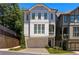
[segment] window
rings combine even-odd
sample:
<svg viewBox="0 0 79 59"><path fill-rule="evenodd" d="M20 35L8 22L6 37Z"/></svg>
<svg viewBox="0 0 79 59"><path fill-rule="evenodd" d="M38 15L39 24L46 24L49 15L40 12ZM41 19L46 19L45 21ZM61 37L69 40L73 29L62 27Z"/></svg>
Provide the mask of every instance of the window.
<svg viewBox="0 0 79 59"><path fill-rule="evenodd" d="M73 36L75 37L79 37L79 27L73 27Z"/></svg>
<svg viewBox="0 0 79 59"><path fill-rule="evenodd" d="M34 24L34 34L37 34L37 24Z"/></svg>
<svg viewBox="0 0 79 59"><path fill-rule="evenodd" d="M51 12L51 19L53 19L53 14Z"/></svg>
<svg viewBox="0 0 79 59"><path fill-rule="evenodd" d="M67 16L64 16L64 23L67 23Z"/></svg>
<svg viewBox="0 0 79 59"><path fill-rule="evenodd" d="M53 35L54 33L54 25L50 24L49 27L49 35Z"/></svg>
<svg viewBox="0 0 79 59"><path fill-rule="evenodd" d="M68 34L69 30L68 26L67 28L66 26L63 31L64 34Z"/></svg>
<svg viewBox="0 0 79 59"><path fill-rule="evenodd" d="M44 19L47 19L47 13L44 13Z"/></svg>
<svg viewBox="0 0 79 59"><path fill-rule="evenodd" d="M41 33L41 24L38 24L38 33Z"/></svg>
<svg viewBox="0 0 79 59"><path fill-rule="evenodd" d="M45 24L42 24L42 34L46 33L45 32Z"/></svg>
<svg viewBox="0 0 79 59"><path fill-rule="evenodd" d="M35 13L32 13L32 19L35 19Z"/></svg>
<svg viewBox="0 0 79 59"><path fill-rule="evenodd" d="M38 19L41 19L41 13L38 13Z"/></svg>
<svg viewBox="0 0 79 59"><path fill-rule="evenodd" d="M54 25L49 25L49 32L52 33L54 32Z"/></svg>
<svg viewBox="0 0 79 59"><path fill-rule="evenodd" d="M26 15L26 20L29 20L29 15Z"/></svg>
<svg viewBox="0 0 79 59"><path fill-rule="evenodd" d="M44 34L45 32L45 24L34 24L34 34Z"/></svg>
<svg viewBox="0 0 79 59"><path fill-rule="evenodd" d="M79 21L79 14L77 17L78 23Z"/></svg>
<svg viewBox="0 0 79 59"><path fill-rule="evenodd" d="M73 16L70 16L70 22L74 22L75 16L71 15Z"/></svg>

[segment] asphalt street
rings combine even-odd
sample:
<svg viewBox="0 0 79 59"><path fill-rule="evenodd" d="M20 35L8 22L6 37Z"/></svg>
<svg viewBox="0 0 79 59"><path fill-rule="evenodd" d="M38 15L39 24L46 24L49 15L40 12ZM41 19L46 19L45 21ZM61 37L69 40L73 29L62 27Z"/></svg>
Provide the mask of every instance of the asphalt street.
<svg viewBox="0 0 79 59"><path fill-rule="evenodd" d="M36 55L31 53L26 53L14 52L4 51L0 51L0 55Z"/></svg>

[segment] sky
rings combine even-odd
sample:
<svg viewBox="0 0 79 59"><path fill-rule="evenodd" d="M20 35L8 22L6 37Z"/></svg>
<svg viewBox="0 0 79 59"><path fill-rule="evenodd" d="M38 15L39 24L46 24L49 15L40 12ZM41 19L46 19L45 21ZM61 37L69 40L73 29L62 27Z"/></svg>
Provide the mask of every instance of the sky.
<svg viewBox="0 0 79 59"><path fill-rule="evenodd" d="M75 9L75 8L79 7L79 3L43 3L48 7L54 9L58 9L59 12L68 12ZM36 4L37 3L19 3L20 10L21 9L25 9L25 10L30 8Z"/></svg>

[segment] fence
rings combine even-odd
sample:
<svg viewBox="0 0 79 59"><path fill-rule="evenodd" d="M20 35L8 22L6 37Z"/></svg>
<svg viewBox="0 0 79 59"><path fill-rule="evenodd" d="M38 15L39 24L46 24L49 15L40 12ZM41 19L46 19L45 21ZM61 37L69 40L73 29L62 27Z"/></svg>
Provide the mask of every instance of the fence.
<svg viewBox="0 0 79 59"><path fill-rule="evenodd" d="M19 41L15 32L1 25L0 26L0 48L9 48L14 47L19 45Z"/></svg>

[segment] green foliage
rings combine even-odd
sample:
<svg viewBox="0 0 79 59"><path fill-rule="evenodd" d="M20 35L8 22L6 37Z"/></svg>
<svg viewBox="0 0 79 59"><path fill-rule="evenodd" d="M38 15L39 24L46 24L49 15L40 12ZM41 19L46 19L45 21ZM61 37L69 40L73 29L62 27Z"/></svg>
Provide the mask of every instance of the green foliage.
<svg viewBox="0 0 79 59"><path fill-rule="evenodd" d="M45 46L45 48L51 48L49 46Z"/></svg>
<svg viewBox="0 0 79 59"><path fill-rule="evenodd" d="M63 49L63 50L67 50L67 41L65 39L63 42L63 47L62 45Z"/></svg>
<svg viewBox="0 0 79 59"><path fill-rule="evenodd" d="M62 48L57 46L56 46L52 48L56 49L61 50L62 50Z"/></svg>
<svg viewBox="0 0 79 59"><path fill-rule="evenodd" d="M25 49L20 47L18 48L10 48L9 50L13 51L17 51Z"/></svg>
<svg viewBox="0 0 79 59"><path fill-rule="evenodd" d="M56 40L62 40L62 35L57 35L56 38Z"/></svg>
<svg viewBox="0 0 79 59"><path fill-rule="evenodd" d="M60 49L48 48L47 49L50 54L73 54L73 52L69 51L67 51Z"/></svg>

